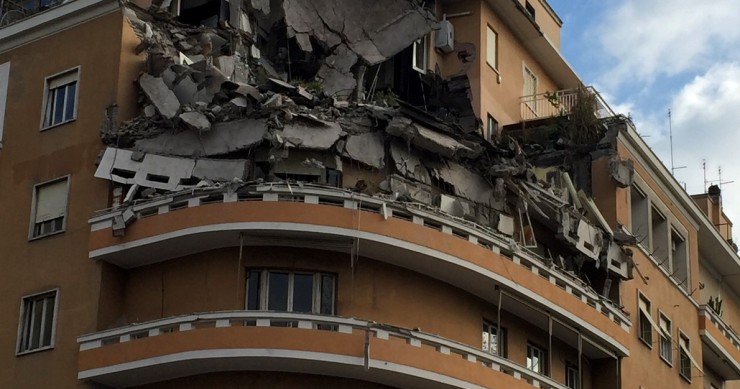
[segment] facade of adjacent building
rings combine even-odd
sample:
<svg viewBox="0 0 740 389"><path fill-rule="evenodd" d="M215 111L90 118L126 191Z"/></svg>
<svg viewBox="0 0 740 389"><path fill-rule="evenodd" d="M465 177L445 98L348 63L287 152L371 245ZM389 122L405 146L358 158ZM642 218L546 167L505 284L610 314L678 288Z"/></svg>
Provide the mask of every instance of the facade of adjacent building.
<svg viewBox="0 0 740 389"><path fill-rule="evenodd" d="M561 20L545 0L383 0L368 2L333 0L150 1L74 0L65 2L0 0L0 291L0 388L356 387L361 388L735 388L740 377L740 262L718 186L690 197L641 138L628 118L614 114L593 88L586 87L559 53Z"/></svg>

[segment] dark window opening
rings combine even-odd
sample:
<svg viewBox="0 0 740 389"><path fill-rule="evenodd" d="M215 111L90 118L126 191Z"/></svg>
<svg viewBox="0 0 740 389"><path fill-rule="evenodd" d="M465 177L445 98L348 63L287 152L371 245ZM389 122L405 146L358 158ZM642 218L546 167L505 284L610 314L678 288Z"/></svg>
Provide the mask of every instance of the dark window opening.
<svg viewBox="0 0 740 389"><path fill-rule="evenodd" d="M533 19L535 19L535 10L533 6L531 5L529 1L526 1L525 4L525 9L528 15Z"/></svg>
<svg viewBox="0 0 740 389"><path fill-rule="evenodd" d="M229 12L229 7L228 2L221 0L180 0L180 6L178 20L183 23L198 26L200 25L208 27L217 27L219 20L228 20Z"/></svg>

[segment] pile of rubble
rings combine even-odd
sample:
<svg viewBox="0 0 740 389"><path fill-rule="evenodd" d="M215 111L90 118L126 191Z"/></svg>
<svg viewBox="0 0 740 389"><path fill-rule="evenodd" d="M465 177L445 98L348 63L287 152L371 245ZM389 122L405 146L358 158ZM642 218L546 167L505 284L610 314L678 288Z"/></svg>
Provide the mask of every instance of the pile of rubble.
<svg viewBox="0 0 740 389"><path fill-rule="evenodd" d="M101 136L107 147L100 159L96 176L118 184L116 206L127 207L134 201L199 188L238 187L249 181L302 181L333 186L399 201L435 206L440 212L485 226L536 252L553 265L578 272L583 263L625 279L631 276L629 252L621 247L631 239L611 230L585 191L577 190L564 159L549 160L542 155L553 155L552 147L539 147L540 166L534 166L518 142L509 136L488 141L480 135L480 121L474 118L465 76L444 80L431 74L437 86L434 98L458 107L453 113L448 110L426 111L402 102L392 107L363 102L365 69L389 59L435 27L434 15L413 1L381 0L368 4L342 0L241 1L229 2L229 15L213 27L195 27L178 22L166 12L169 4L125 5L127 18L141 40L138 50L146 51L146 67L138 79L141 115L116 127L108 121L101 127ZM286 47L269 40L265 32L274 32L279 27L313 62L305 66L315 70L311 79L288 81L292 70ZM614 159L614 179L631 182L631 166ZM607 141L582 152L584 156L597 150L611 150ZM358 13L358 7L371 7L373 16L365 9Z"/></svg>

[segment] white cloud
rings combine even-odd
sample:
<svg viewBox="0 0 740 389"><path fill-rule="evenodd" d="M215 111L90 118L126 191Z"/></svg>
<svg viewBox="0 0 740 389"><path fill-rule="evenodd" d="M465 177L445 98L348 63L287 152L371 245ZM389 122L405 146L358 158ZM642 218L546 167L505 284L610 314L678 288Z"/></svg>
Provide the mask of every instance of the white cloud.
<svg viewBox="0 0 740 389"><path fill-rule="evenodd" d="M659 76L671 76L708 67L719 58L727 60L734 56L736 60L739 53L735 49L740 41L740 25L736 21L740 11L740 0L714 0L710 2L691 0L625 0L613 9L604 12L598 28L591 32L600 45L600 49L609 57L611 63L601 78L601 83L614 87L624 83L649 83Z"/></svg>
<svg viewBox="0 0 740 389"><path fill-rule="evenodd" d="M736 119L740 103L740 62L727 62L716 64L684 86L672 101L675 165L687 167L676 171L677 179L685 182L689 193L704 193L704 173L702 169L702 158L707 160L707 180L714 181L719 180L718 167L722 166L722 180L736 182L722 186L725 211L732 220L740 224L740 162L740 129ZM666 161L670 161L670 153L662 152L661 157Z"/></svg>

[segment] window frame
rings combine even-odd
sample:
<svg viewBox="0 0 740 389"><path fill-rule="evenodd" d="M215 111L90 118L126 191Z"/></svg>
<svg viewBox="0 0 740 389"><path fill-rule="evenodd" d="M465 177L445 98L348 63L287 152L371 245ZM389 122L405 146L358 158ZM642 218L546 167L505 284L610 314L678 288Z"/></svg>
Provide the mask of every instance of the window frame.
<svg viewBox="0 0 740 389"><path fill-rule="evenodd" d="M60 295L59 287L47 290L22 296L20 302L19 320L16 345L16 356L24 355L47 350L52 350L55 346L55 341L59 307ZM36 303L40 301L45 301L47 296L54 296L54 304L51 321L51 332L49 344L33 348L22 348L23 339L26 337L26 321L24 320L31 303ZM46 312L42 312L42 318L45 317ZM39 334L40 343L43 335ZM42 332L44 327L42 321L41 330ZM33 331L32 327L30 330Z"/></svg>
<svg viewBox="0 0 740 389"><path fill-rule="evenodd" d="M581 378L579 373L579 369L577 365L566 361L565 368L565 386L570 389L581 389ZM575 373L575 383L570 383L569 380L571 371Z"/></svg>
<svg viewBox="0 0 740 389"><path fill-rule="evenodd" d="M505 327L499 325L492 321L487 320L483 320L482 336L485 334L489 343L487 348L484 348L483 342L481 345L481 350L489 354L505 358L507 357L507 331ZM498 332L499 327L501 331L501 334L496 333L496 344L497 348L496 353L492 352L490 345L491 345L490 338L491 330ZM487 328L490 329L487 332Z"/></svg>
<svg viewBox="0 0 740 389"><path fill-rule="evenodd" d="M498 32L489 24L487 24L486 41L486 51L487 49L486 58L486 62L498 75L499 71L499 45ZM491 58L490 46L489 43L491 36L493 36L493 58ZM493 63L491 63L491 59L493 59Z"/></svg>
<svg viewBox="0 0 740 389"><path fill-rule="evenodd" d="M31 241L63 233L66 231L69 217L69 199L71 184L71 175L67 175L51 179L40 183L34 184L32 192L32 206L30 216L28 240ZM65 205L64 214L62 222L62 227L58 230L46 233L42 233L38 235L34 235L36 228L36 218L38 205L39 189L45 186L53 184L60 181L66 181L66 189L65 194L66 198Z"/></svg>
<svg viewBox="0 0 740 389"><path fill-rule="evenodd" d="M670 366L673 367L673 352L672 321L660 310L658 311L659 325L659 357ZM665 330L662 326L665 321Z"/></svg>
<svg viewBox="0 0 740 389"><path fill-rule="evenodd" d="M690 338L684 332L679 329L678 334L679 335L678 360L679 369L678 370L681 377L690 383L692 382L691 376L692 364L693 364L692 357L690 351ZM688 373L684 375L684 361L688 362ZM685 341L685 346L681 344L684 339ZM681 357L685 354L686 355L683 361Z"/></svg>
<svg viewBox="0 0 740 389"><path fill-rule="evenodd" d="M429 34L427 34L414 41L412 44L412 69L422 74L426 74L429 66L429 62L430 50L429 48L430 42ZM423 47L423 62L420 67L417 61L417 53L418 47Z"/></svg>
<svg viewBox="0 0 740 389"><path fill-rule="evenodd" d="M494 132L498 133L499 125L498 121L489 113L487 115L486 129L487 133L484 137L486 140L490 141L494 138L493 137Z"/></svg>
<svg viewBox="0 0 740 389"><path fill-rule="evenodd" d="M651 314L651 302L642 292L638 291L637 295L638 315L638 324L637 333L638 337L648 348L652 349L652 330L658 328L657 324L653 321ZM646 333L644 327L646 324L645 320L649 329L648 335L650 339L646 339L642 336ZM645 313L641 307L641 302L645 302ZM646 318L643 322L642 317Z"/></svg>
<svg viewBox="0 0 740 389"><path fill-rule="evenodd" d="M548 363L547 365L548 351L544 348L539 346L529 341L527 343L527 350L525 363L525 367L529 370L542 375L548 375ZM530 363L530 359L533 359L534 356L530 357L530 351L536 351L540 354L537 366L537 370L533 368L534 365Z"/></svg>
<svg viewBox="0 0 740 389"><path fill-rule="evenodd" d="M7 61L0 64L0 150L3 146L3 139L4 127L8 97L8 92L10 77L11 65L11 61Z"/></svg>
<svg viewBox="0 0 740 389"><path fill-rule="evenodd" d="M533 97L538 95L539 83L539 78L535 72L531 68L527 66L525 62L522 62L522 77L523 75L522 96L525 97ZM525 105L532 113L535 117L539 117L536 99L532 98L531 100L525 100ZM527 90L528 83L528 79L532 79L533 90Z"/></svg>
<svg viewBox="0 0 740 389"><path fill-rule="evenodd" d="M79 65L45 77L41 113L40 130L43 131L53 128L75 121L77 117L79 97L80 93L80 80L81 66ZM63 114L62 121L54 123L53 117L47 119L48 105L53 94L52 92L73 83L76 85L74 97L72 114L71 118L65 119ZM51 88L51 84L56 80L68 76L74 77L74 81L63 84L55 88ZM66 103L63 110L67 109Z"/></svg>
<svg viewBox="0 0 740 389"><path fill-rule="evenodd" d="M287 273L288 277L286 310L278 312L288 312L313 314L336 315L337 287L337 275L334 273L308 270L263 268L255 268L247 270L246 274L245 291L245 310L270 311L269 306L269 277L270 273ZM293 294L295 286L295 274L302 275L313 275L312 294L312 307L310 312L301 312L293 310ZM331 289L332 296L331 301L330 313L322 313L321 289L322 285L322 277L329 276L332 278ZM250 285L250 274L257 271L259 274L257 309L249 309L250 297L249 293Z"/></svg>

